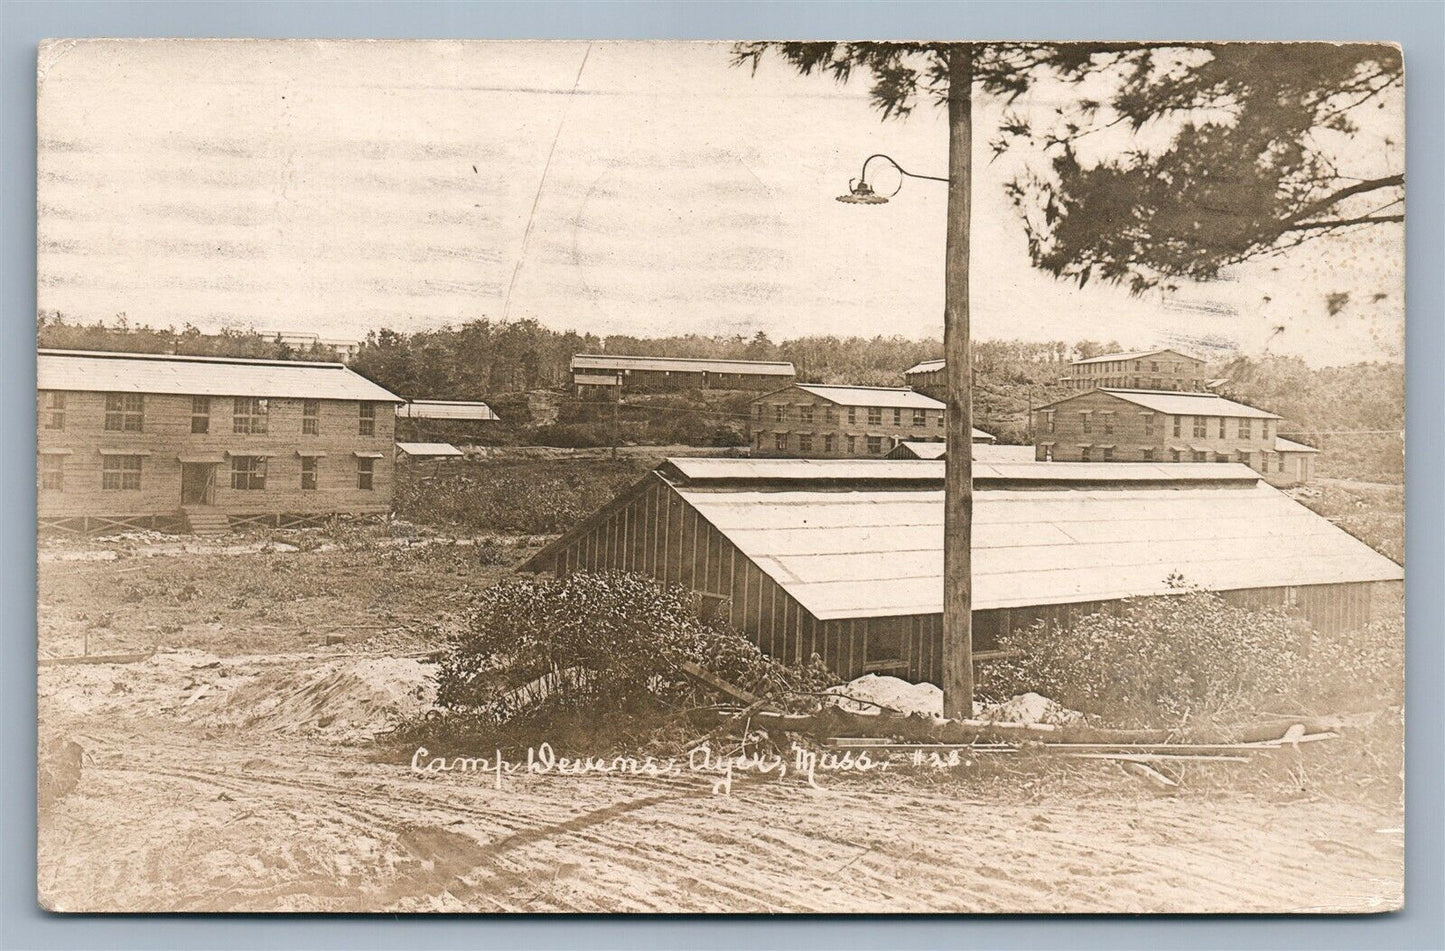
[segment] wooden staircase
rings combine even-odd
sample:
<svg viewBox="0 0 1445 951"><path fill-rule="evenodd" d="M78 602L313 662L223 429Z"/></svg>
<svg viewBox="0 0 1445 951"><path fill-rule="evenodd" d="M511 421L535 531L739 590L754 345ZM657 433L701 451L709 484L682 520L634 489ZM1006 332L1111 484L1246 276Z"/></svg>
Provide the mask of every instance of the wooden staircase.
<svg viewBox="0 0 1445 951"><path fill-rule="evenodd" d="M184 511L190 532L198 536L211 537L222 535L229 531L229 517L218 509L208 508L189 508Z"/></svg>

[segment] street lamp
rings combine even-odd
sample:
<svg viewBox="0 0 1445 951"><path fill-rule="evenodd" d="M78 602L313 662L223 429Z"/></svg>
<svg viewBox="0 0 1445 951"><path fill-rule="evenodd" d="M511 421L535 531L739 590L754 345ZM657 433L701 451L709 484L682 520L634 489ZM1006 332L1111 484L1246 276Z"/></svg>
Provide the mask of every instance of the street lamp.
<svg viewBox="0 0 1445 951"><path fill-rule="evenodd" d="M889 163L903 176L942 182L947 183L950 179L913 173L906 170L889 156L882 154L874 154L865 159L859 178L849 180L849 193L835 198L840 202L854 204L884 204L902 188L901 179L898 187L887 196L879 195L866 180L868 165L875 159L881 159Z"/></svg>

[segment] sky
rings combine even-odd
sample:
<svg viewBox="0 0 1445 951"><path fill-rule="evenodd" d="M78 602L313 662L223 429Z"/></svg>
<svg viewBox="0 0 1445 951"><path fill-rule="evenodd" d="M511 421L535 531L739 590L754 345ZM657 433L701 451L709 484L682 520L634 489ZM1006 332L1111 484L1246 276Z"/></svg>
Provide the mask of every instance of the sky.
<svg viewBox="0 0 1445 951"><path fill-rule="evenodd" d="M844 86L766 60L757 74L730 66L726 43L621 43L81 40L43 47L39 65L38 287L40 308L89 322L125 314L132 323L297 332L354 340L381 326L409 332L479 318L534 319L551 328L600 334L767 334L776 340L811 334L941 336L945 185L910 179L886 206L836 203L865 156L880 151L922 174L946 174L947 136L943 111L923 103L908 119L883 121L868 103L866 76ZM1019 153L991 162L987 143L1004 107L984 101L978 109L970 305L975 339L1116 340L1129 349L1172 344L1209 356L1230 349L1298 355L1320 366L1403 354L1403 233L1397 226L1364 229L1231 269L1223 280L1133 297L1120 288L1062 283L1030 266L1021 222L1003 186L1038 157ZM1363 172L1400 171L1376 129L1346 149ZM1042 90L1009 107L1026 115L1048 115L1055 103ZM1351 295L1343 310L1330 316L1325 297L1341 290ZM1379 121L1401 141L1404 116L1392 112ZM879 188L897 184L880 169Z"/></svg>

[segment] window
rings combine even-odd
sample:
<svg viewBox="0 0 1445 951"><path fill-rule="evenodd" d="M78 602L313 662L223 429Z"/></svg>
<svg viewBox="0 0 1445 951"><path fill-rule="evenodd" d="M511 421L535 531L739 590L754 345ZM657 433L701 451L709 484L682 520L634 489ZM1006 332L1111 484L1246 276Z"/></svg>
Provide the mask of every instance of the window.
<svg viewBox="0 0 1445 951"><path fill-rule="evenodd" d="M1141 457L1142 461L1149 462L1155 461L1155 450L1152 448L1144 448L1141 453Z"/></svg>
<svg viewBox="0 0 1445 951"><path fill-rule="evenodd" d="M1207 423L1208 421L1206 417L1193 417L1193 436L1203 438L1207 436Z"/></svg>
<svg viewBox="0 0 1445 951"><path fill-rule="evenodd" d="M1244 451L1240 451L1238 454L1238 461L1247 466L1252 466L1251 453Z"/></svg>
<svg viewBox="0 0 1445 951"><path fill-rule="evenodd" d="M847 418L849 424L856 424L856 408L850 407L848 410L848 414Z"/></svg>
<svg viewBox="0 0 1445 951"><path fill-rule="evenodd" d="M1171 452L1171 462L1178 463L1182 461L1182 455L1181 451L1177 449L1173 449Z"/></svg>
<svg viewBox="0 0 1445 951"><path fill-rule="evenodd" d="M902 424L902 412L901 408L893 408L893 424L896 426Z"/></svg>
<svg viewBox="0 0 1445 951"><path fill-rule="evenodd" d="M1113 461L1113 447L1104 447L1102 450L1102 457L1103 461Z"/></svg>
<svg viewBox="0 0 1445 951"><path fill-rule="evenodd" d="M107 455L102 458L102 490L139 490L141 486L141 477L142 457L138 455Z"/></svg>
<svg viewBox="0 0 1445 951"><path fill-rule="evenodd" d="M852 435L846 436L847 442L847 454L856 454L856 437Z"/></svg>
<svg viewBox="0 0 1445 951"><path fill-rule="evenodd" d="M1043 461L1053 461L1054 457L1054 448L1053 444L1043 444Z"/></svg>
<svg viewBox="0 0 1445 951"><path fill-rule="evenodd" d="M798 440L799 442L799 450L805 452L810 452L812 449L812 434L799 434Z"/></svg>
<svg viewBox="0 0 1445 951"><path fill-rule="evenodd" d="M1267 442L1269 441L1271 433L1271 420L1266 419L1262 423L1262 438Z"/></svg>
<svg viewBox="0 0 1445 951"><path fill-rule="evenodd" d="M1194 450L1192 454L1192 461L1200 463L1207 462L1208 453L1206 451Z"/></svg>
<svg viewBox="0 0 1445 951"><path fill-rule="evenodd" d="M1156 361L1150 361L1150 372L1156 373L1159 372L1159 363Z"/></svg>
<svg viewBox="0 0 1445 951"><path fill-rule="evenodd" d="M319 435L320 401L315 399L303 399L302 434L307 435Z"/></svg>
<svg viewBox="0 0 1445 951"><path fill-rule="evenodd" d="M267 461L265 457L257 456L231 456L231 489L245 491L264 490L266 481Z"/></svg>
<svg viewBox="0 0 1445 951"><path fill-rule="evenodd" d="M914 427L921 427L926 426L927 418L927 412L923 409L914 409L912 422Z"/></svg>
<svg viewBox="0 0 1445 951"><path fill-rule="evenodd" d="M357 489L369 491L373 489L375 458L357 458Z"/></svg>
<svg viewBox="0 0 1445 951"><path fill-rule="evenodd" d="M882 409L877 407L868 409L868 423L871 425L881 425L882 421Z"/></svg>
<svg viewBox="0 0 1445 951"><path fill-rule="evenodd" d="M1221 416L1218 420L1218 434L1219 438L1225 438L1226 434L1225 429L1226 420Z"/></svg>
<svg viewBox="0 0 1445 951"><path fill-rule="evenodd" d="M774 405L774 421L780 423L784 421L785 407L782 405Z"/></svg>
<svg viewBox="0 0 1445 951"><path fill-rule="evenodd" d="M375 403L363 402L359 404L359 435L370 436L375 435L376 412Z"/></svg>
<svg viewBox="0 0 1445 951"><path fill-rule="evenodd" d="M1282 473L1285 471L1285 457L1283 453L1277 455L1277 472Z"/></svg>
<svg viewBox="0 0 1445 951"><path fill-rule="evenodd" d="M824 438L824 452L831 454L836 452L836 436L832 434L827 434Z"/></svg>
<svg viewBox="0 0 1445 951"><path fill-rule="evenodd" d="M233 434L266 434L269 407L267 398L241 397L233 400Z"/></svg>
<svg viewBox="0 0 1445 951"><path fill-rule="evenodd" d="M1183 417L1179 416L1172 417L1173 423L1173 427L1172 432L1175 437L1181 436L1181 426Z"/></svg>
<svg viewBox="0 0 1445 951"><path fill-rule="evenodd" d="M831 426L837 424L837 412L836 408L830 406L825 409L825 418L826 424Z"/></svg>
<svg viewBox="0 0 1445 951"><path fill-rule="evenodd" d="M1144 436L1149 437L1153 437L1155 432L1155 416L1151 413L1146 413L1142 415Z"/></svg>
<svg viewBox="0 0 1445 951"><path fill-rule="evenodd" d="M50 391L44 394L42 421L42 428L49 430L63 430L65 426L66 392Z"/></svg>
<svg viewBox="0 0 1445 951"><path fill-rule="evenodd" d="M882 438L879 436L867 436L867 450L869 454L875 455L882 453Z"/></svg>
<svg viewBox="0 0 1445 951"><path fill-rule="evenodd" d="M41 454L39 458L39 489L58 492L63 491L63 478L64 456L57 454Z"/></svg>
<svg viewBox="0 0 1445 951"><path fill-rule="evenodd" d="M775 449L779 451L786 450L787 447L786 434L782 433L777 433L775 436Z"/></svg>
<svg viewBox="0 0 1445 951"><path fill-rule="evenodd" d="M106 395L106 407L104 429L108 431L141 432L143 428L144 394L112 394Z"/></svg>
<svg viewBox="0 0 1445 951"><path fill-rule="evenodd" d="M936 418L936 426L939 428L943 428L945 424L945 414L941 411Z"/></svg>
<svg viewBox="0 0 1445 951"><path fill-rule="evenodd" d="M1092 432L1092 420L1091 413L1087 412L1083 412L1081 415L1082 432L1087 434Z"/></svg>
<svg viewBox="0 0 1445 951"><path fill-rule="evenodd" d="M1086 462L1090 461L1091 447L1085 446L1080 448L1080 461Z"/></svg>
<svg viewBox="0 0 1445 951"><path fill-rule="evenodd" d="M205 434L209 433L210 407L210 397L204 396L193 396L192 401L190 430L192 434Z"/></svg>
<svg viewBox="0 0 1445 951"><path fill-rule="evenodd" d="M309 456L301 458L300 489L304 491L318 489L318 458Z"/></svg>
<svg viewBox="0 0 1445 951"><path fill-rule="evenodd" d="M1056 419L1054 411L1047 411L1045 414L1046 428L1047 433L1052 434L1056 433Z"/></svg>
<svg viewBox="0 0 1445 951"><path fill-rule="evenodd" d="M801 406L799 409L799 418L802 423L811 424L814 420L814 407L810 406Z"/></svg>
<svg viewBox="0 0 1445 951"><path fill-rule="evenodd" d="M1247 439L1252 438L1251 427L1251 423L1249 419L1239 419L1239 428L1238 433L1240 439Z"/></svg>
<svg viewBox="0 0 1445 951"><path fill-rule="evenodd" d="M1102 413L1103 431L1106 434L1111 434L1114 432L1113 417L1113 413Z"/></svg>
<svg viewBox="0 0 1445 951"><path fill-rule="evenodd" d="M1214 461L1217 463L1228 463L1234 461L1229 453L1223 452L1216 452Z"/></svg>

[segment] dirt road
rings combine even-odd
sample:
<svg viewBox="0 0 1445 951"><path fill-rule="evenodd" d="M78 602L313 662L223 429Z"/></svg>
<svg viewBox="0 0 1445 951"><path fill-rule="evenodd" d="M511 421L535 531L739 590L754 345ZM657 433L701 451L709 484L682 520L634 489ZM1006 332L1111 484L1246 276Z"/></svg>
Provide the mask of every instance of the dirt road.
<svg viewBox="0 0 1445 951"><path fill-rule="evenodd" d="M983 797L967 784L933 784L906 777L827 779L815 790L794 780L740 783L729 796L713 795L707 780L509 775L500 790L479 774L420 775L403 762L379 762L359 737L397 711L428 702L415 662L364 656L231 657L178 654L128 666L43 668L40 676L44 722L86 748L82 781L40 825L39 891L47 907L66 911L229 911L1052 912L1374 911L1396 907L1401 900L1402 840L1399 815L1332 801L1283 801L1190 793L1161 798L1143 783L1122 782L1106 796L1017 789Z"/></svg>

